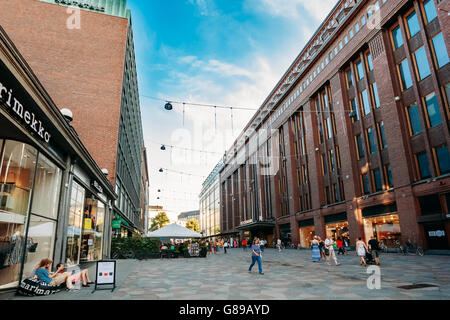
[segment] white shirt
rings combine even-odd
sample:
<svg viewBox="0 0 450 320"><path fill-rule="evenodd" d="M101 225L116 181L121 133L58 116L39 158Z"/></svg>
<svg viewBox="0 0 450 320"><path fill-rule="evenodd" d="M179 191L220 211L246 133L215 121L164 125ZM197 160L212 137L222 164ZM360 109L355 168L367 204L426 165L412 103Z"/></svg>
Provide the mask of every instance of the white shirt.
<svg viewBox="0 0 450 320"><path fill-rule="evenodd" d="M330 239L326 239L325 242L325 246L328 248L333 248L333 245L334 241Z"/></svg>

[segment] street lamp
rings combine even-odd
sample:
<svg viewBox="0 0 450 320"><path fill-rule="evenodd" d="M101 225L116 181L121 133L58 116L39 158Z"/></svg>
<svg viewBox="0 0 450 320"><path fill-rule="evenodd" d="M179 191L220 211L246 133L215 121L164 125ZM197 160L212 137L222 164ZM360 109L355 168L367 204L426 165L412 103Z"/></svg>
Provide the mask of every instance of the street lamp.
<svg viewBox="0 0 450 320"><path fill-rule="evenodd" d="M161 172L162 174L163 170L162 167L161 169L160 167L159 172Z"/></svg>
<svg viewBox="0 0 450 320"><path fill-rule="evenodd" d="M171 103L169 102L167 102L164 107L165 109L169 111L173 109L173 107Z"/></svg>
<svg viewBox="0 0 450 320"><path fill-rule="evenodd" d="M166 148L163 144L161 147L161 151L162 149L163 151L167 149Z"/></svg>

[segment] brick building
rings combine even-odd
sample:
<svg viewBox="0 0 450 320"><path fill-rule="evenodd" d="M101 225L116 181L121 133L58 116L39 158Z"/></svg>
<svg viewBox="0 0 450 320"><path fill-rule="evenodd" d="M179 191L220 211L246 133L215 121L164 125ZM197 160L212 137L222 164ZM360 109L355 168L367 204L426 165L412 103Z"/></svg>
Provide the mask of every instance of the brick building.
<svg viewBox="0 0 450 320"><path fill-rule="evenodd" d="M118 221L116 234L129 235L145 231L141 215L148 204L144 204L141 198L145 196L141 189L146 184L142 182L143 165L145 158L141 117L134 51L134 47L131 16L126 6L126 0L103 0L95 1L23 0L0 0L0 5L3 11L9 13L0 15L0 23L15 43L59 107L71 109L73 116L72 126L76 129L78 135L101 168L107 169L108 177L119 197L114 204L114 220Z"/></svg>
<svg viewBox="0 0 450 320"><path fill-rule="evenodd" d="M447 23L449 7L449 0L340 0L336 5L280 80L227 153L225 165L221 172L221 232L235 232L247 237L261 236L271 243L275 236L307 248L313 235L350 238L351 246L360 237L368 241L373 234L391 248L408 240L427 249L449 250L450 214L449 104L450 98L449 27Z"/></svg>

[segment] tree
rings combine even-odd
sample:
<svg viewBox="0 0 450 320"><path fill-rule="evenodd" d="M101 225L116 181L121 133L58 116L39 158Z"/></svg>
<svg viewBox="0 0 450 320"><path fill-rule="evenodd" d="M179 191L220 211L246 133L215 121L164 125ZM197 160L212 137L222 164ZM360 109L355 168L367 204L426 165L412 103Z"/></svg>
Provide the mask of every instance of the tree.
<svg viewBox="0 0 450 320"><path fill-rule="evenodd" d="M160 212L151 220L152 222L151 226L149 230L151 232L155 231L161 228L162 228L170 223L170 221L166 213L167 212Z"/></svg>
<svg viewBox="0 0 450 320"><path fill-rule="evenodd" d="M188 221L187 220L186 227L187 228L196 232L199 232L200 230L199 224L197 220L193 218Z"/></svg>

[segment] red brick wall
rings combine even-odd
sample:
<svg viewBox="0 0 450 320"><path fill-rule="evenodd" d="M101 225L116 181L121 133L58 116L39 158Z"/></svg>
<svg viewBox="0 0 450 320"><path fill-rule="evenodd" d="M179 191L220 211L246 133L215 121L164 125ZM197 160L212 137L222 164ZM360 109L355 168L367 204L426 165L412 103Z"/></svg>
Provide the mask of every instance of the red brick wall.
<svg viewBox="0 0 450 320"><path fill-rule="evenodd" d="M72 124L86 147L100 167L108 169L110 182L114 183L121 98L128 20L93 12L81 11L80 29L68 29L66 23L71 14L66 13L67 7L30 0L0 0L2 11L0 15L0 23L32 68L59 108L68 108L73 112L74 118Z"/></svg>

